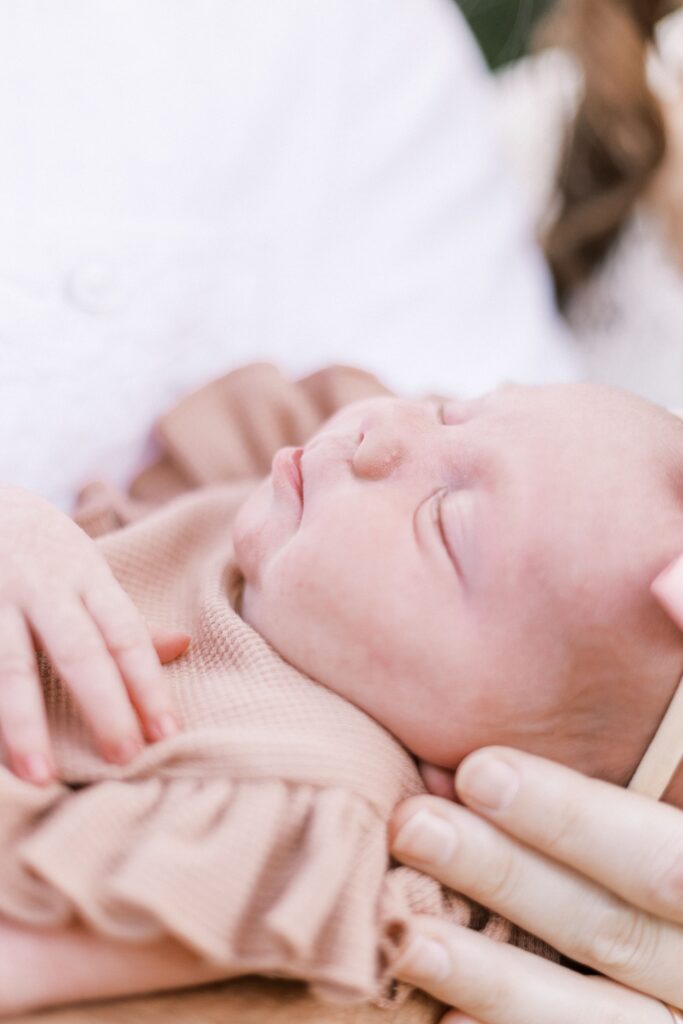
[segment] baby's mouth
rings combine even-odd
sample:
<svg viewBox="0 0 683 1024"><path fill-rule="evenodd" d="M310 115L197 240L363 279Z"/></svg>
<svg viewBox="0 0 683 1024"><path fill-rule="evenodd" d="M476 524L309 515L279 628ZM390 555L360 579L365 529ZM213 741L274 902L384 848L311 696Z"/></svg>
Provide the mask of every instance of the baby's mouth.
<svg viewBox="0 0 683 1024"><path fill-rule="evenodd" d="M286 447L277 451L273 459L271 468L274 485L276 489L284 487L285 491L294 491L298 499L299 504L303 506L303 477L301 463L303 448Z"/></svg>
<svg viewBox="0 0 683 1024"><path fill-rule="evenodd" d="M291 458L298 478L297 483L300 499L303 506L304 500L304 482L302 462L303 448L299 447L292 452Z"/></svg>

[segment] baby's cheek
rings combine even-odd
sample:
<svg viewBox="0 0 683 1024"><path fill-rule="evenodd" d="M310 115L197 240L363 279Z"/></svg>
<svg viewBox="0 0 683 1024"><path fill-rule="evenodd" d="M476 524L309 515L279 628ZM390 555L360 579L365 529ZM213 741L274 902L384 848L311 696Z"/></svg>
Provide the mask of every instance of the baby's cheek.
<svg viewBox="0 0 683 1024"><path fill-rule="evenodd" d="M281 551L264 568L257 585L244 587L243 617L287 660L308 674L313 674L322 654L328 657L331 652L335 619L334 608L331 604L329 589L324 577L314 571L306 558L293 548Z"/></svg>

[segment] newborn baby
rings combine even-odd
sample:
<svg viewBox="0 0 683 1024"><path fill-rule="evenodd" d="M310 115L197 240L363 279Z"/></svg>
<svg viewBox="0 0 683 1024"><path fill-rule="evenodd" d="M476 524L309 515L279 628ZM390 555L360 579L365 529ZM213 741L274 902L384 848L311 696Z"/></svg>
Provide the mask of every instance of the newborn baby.
<svg viewBox="0 0 683 1024"><path fill-rule="evenodd" d="M514 745L619 783L628 781L676 686L683 666L683 638L652 598L649 584L683 546L683 425L676 417L627 393L591 385L534 388L508 386L476 401L414 402L381 396L340 410L305 447L278 451L270 475L245 503L235 525L235 552L246 579L241 613L288 661L368 712L421 758L452 769L472 749L491 743Z"/></svg>
<svg viewBox="0 0 683 1024"><path fill-rule="evenodd" d="M0 1013L60 1002L156 989L255 972L305 979L326 998L394 1000L396 943L414 913L436 913L528 946L532 940L418 873L388 862L385 826L397 801L422 790L412 755L450 770L472 749L491 742L519 746L624 785L632 775L676 687L683 663L683 637L651 598L650 583L683 547L683 425L675 417L625 393L593 386L507 387L475 402L406 401L383 395L346 406L309 437L334 402L316 377L284 388L259 367L233 374L180 405L161 427L162 459L134 488L134 501L106 490L78 515L116 575L146 620L181 628L193 637L188 654L165 669L184 730L147 747L127 766L105 761L61 681L42 664L45 696L61 782L40 790L0 766ZM284 433L302 444L279 449L263 482L244 477L269 462ZM353 377L341 394L383 392L376 381Z"/></svg>

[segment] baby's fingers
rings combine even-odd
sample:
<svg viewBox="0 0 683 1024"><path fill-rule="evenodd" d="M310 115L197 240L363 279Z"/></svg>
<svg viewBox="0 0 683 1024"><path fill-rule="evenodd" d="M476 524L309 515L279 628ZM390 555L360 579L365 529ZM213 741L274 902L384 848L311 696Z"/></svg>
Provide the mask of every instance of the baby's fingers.
<svg viewBox="0 0 683 1024"><path fill-rule="evenodd" d="M191 641L191 636L181 631L170 631L148 624L148 627L152 642L160 662L164 665L176 659L186 652Z"/></svg>
<svg viewBox="0 0 683 1024"><path fill-rule="evenodd" d="M6 605L0 607L0 729L10 765L17 774L29 781L43 785L53 779L54 771L46 715L32 638L27 624L20 610L16 606Z"/></svg>
<svg viewBox="0 0 683 1024"><path fill-rule="evenodd" d="M30 621L37 638L64 684L73 694L94 734L97 745L107 759L119 763L127 763L142 749L143 741L138 722L119 671L92 616L77 597L71 596L58 600L43 600L33 603L30 610Z"/></svg>
<svg viewBox="0 0 683 1024"><path fill-rule="evenodd" d="M107 647L118 667L148 739L156 740L173 735L179 730L168 686L163 674L152 637L135 605L114 577L104 582L98 580L84 595L85 606L100 630ZM164 654L171 655L174 643L168 642ZM182 652L182 645L173 656Z"/></svg>

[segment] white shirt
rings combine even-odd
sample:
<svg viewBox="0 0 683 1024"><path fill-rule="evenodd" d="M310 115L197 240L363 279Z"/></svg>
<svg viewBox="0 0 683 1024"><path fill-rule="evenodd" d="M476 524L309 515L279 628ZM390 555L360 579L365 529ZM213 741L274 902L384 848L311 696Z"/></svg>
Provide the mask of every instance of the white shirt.
<svg viewBox="0 0 683 1024"><path fill-rule="evenodd" d="M445 0L0 0L0 470L0 480L26 485L67 509L78 486L96 475L124 485L151 454L146 440L152 421L180 395L245 361L269 358L298 374L334 360L365 365L398 389L479 392L510 376L525 380L561 379L575 375L570 347L552 310L548 281L498 152L491 85L456 5Z"/></svg>

